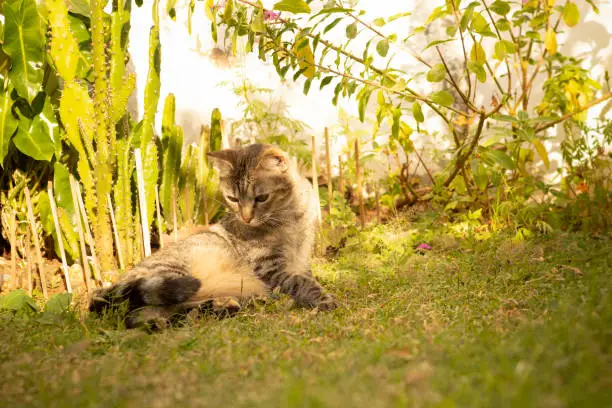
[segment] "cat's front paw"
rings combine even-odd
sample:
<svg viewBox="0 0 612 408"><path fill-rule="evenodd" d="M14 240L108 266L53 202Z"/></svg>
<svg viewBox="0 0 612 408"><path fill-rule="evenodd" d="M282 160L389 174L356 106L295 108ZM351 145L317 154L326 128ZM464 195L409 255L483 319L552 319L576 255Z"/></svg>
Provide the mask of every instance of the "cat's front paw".
<svg viewBox="0 0 612 408"><path fill-rule="evenodd" d="M230 297L221 297L213 300L212 304L213 312L220 317L229 317L233 316L241 310L241 306L237 299Z"/></svg>
<svg viewBox="0 0 612 408"><path fill-rule="evenodd" d="M316 308L322 311L330 311L336 309L338 306L338 304L334 297L330 294L325 293L319 300L316 305Z"/></svg>

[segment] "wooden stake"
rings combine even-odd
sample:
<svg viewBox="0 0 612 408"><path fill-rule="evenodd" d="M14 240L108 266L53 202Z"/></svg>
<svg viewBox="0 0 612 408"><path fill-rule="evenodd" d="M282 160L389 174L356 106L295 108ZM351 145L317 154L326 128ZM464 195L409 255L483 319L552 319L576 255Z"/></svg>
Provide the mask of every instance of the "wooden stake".
<svg viewBox="0 0 612 408"><path fill-rule="evenodd" d="M381 210L379 198L379 191L378 186L375 186L375 194L376 210L377 224L380 224L381 222Z"/></svg>
<svg viewBox="0 0 612 408"><path fill-rule="evenodd" d="M39 272L43 295L45 300L48 299L48 295L46 282L46 278L44 274L44 267L43 260L37 233L36 230L36 226L31 200L29 189L26 185L24 189L25 192L27 211L28 220L32 234L32 240L34 244L36 252L36 259L38 264Z"/></svg>
<svg viewBox="0 0 612 408"><path fill-rule="evenodd" d="M143 237L144 254L146 258L151 255L150 233L147 212L146 194L145 190L143 170L142 159L140 149L136 148L134 151L136 165L138 193L139 198L140 212L141 225Z"/></svg>
<svg viewBox="0 0 612 408"><path fill-rule="evenodd" d="M84 276L84 280L88 293L92 292L93 288L91 280L91 274L89 266L88 259L85 242L85 235L83 229L81 218L79 202L77 195L76 181L72 175L70 175L70 184L74 208L77 216L77 229L79 234L79 238L81 250L81 256Z"/></svg>
<svg viewBox="0 0 612 408"><path fill-rule="evenodd" d="M123 258L122 250L117 228L115 216L111 198L110 194L107 194L107 198L109 209L112 224L118 257L120 269L125 271L125 264Z"/></svg>
<svg viewBox="0 0 612 408"><path fill-rule="evenodd" d="M25 251L27 270L28 296L32 296L33 288L33 283L32 270L33 264L31 250L31 234L30 229L26 229L26 241L24 247L25 247Z"/></svg>
<svg viewBox="0 0 612 408"><path fill-rule="evenodd" d="M208 226L209 224L209 220L207 204L207 184L205 183L202 189L203 208L205 225Z"/></svg>
<svg viewBox="0 0 612 408"><path fill-rule="evenodd" d="M356 172L356 176L357 192L359 203L359 215L361 227L363 228L365 224L365 211L363 199L363 194L360 170L360 158L359 141L358 137L355 141L355 152Z"/></svg>
<svg viewBox="0 0 612 408"><path fill-rule="evenodd" d="M321 214L320 201L318 185L318 178L316 164L316 149L315 136L312 136L312 181L313 187L318 205L317 210L317 220L320 225L321 222Z"/></svg>
<svg viewBox="0 0 612 408"><path fill-rule="evenodd" d="M173 236L174 242L178 242L178 233L177 229L178 229L177 217L176 196L176 190L175 186L173 186L171 192L172 190L172 198L171 196L172 203L172 207L173 229Z"/></svg>
<svg viewBox="0 0 612 408"><path fill-rule="evenodd" d="M325 135L326 157L327 175L328 195L329 198L328 203L328 210L331 214L332 203L333 199L333 192L332 171L330 155L330 141L328 129L326 126L325 131Z"/></svg>
<svg viewBox="0 0 612 408"><path fill-rule="evenodd" d="M72 293L72 289L70 280L69 271L66 259L65 249L64 249L62 232L61 230L57 213L57 209L53 191L53 185L52 181L48 181L47 191L49 198L55 228L58 241L58 245L61 259L62 263L62 267L66 284L66 288L68 293Z"/></svg>
<svg viewBox="0 0 612 408"><path fill-rule="evenodd" d="M339 193L343 196L344 196L344 186L343 171L342 158L339 154L338 158L339 168L338 188Z"/></svg>
<svg viewBox="0 0 612 408"><path fill-rule="evenodd" d="M189 201L189 190L187 186L186 186L184 190L184 203L185 207L184 218L183 223L184 221L184 226L190 227L191 225L191 209Z"/></svg>
<svg viewBox="0 0 612 408"><path fill-rule="evenodd" d="M142 260L145 257L143 239L143 234L142 225L140 219L140 209L141 208L137 207L136 212L137 212L136 217L136 222L137 240L139 251L139 253Z"/></svg>
<svg viewBox="0 0 612 408"><path fill-rule="evenodd" d="M78 201L81 215L85 229L85 236L88 247L89 246L91 253L94 279L100 284L102 283L102 280L99 263L97 258L93 236L88 220L88 218L84 204L82 196L82 192L80 188L80 184L75 180L74 184L76 188L77 196Z"/></svg>
<svg viewBox="0 0 612 408"><path fill-rule="evenodd" d="M160 248L164 248L163 235L163 226L161 214L159 195L158 187L156 184L155 189L156 210L157 216L157 222L158 232L159 238Z"/></svg>
<svg viewBox="0 0 612 408"><path fill-rule="evenodd" d="M11 248L11 275L14 280L11 284L12 289L18 289L17 262L17 249L16 236L17 224L16 213L13 209L10 214L10 218L8 222L9 230L9 240ZM22 279L20 279L20 285Z"/></svg>

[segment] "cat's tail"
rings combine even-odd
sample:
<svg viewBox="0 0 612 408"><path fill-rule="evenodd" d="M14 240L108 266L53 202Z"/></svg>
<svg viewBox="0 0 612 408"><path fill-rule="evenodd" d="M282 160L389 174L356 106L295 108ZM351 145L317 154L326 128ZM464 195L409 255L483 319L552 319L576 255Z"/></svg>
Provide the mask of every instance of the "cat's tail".
<svg viewBox="0 0 612 408"><path fill-rule="evenodd" d="M162 274L143 276L130 276L118 283L110 287L98 290L93 296L88 309L92 312L101 313L106 309L112 308L127 303L129 311L146 306L163 306L180 304L186 301L196 293L201 288L201 281L195 277L173 272L168 272Z"/></svg>

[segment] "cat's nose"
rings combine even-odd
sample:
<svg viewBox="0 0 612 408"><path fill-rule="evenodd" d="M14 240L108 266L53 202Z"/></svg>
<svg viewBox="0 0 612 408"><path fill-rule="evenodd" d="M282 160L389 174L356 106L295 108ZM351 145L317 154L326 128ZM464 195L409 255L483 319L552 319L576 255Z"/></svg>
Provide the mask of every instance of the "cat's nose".
<svg viewBox="0 0 612 408"><path fill-rule="evenodd" d="M241 210L241 217L244 222L248 224L252 221L253 217L253 212L252 208L244 206Z"/></svg>

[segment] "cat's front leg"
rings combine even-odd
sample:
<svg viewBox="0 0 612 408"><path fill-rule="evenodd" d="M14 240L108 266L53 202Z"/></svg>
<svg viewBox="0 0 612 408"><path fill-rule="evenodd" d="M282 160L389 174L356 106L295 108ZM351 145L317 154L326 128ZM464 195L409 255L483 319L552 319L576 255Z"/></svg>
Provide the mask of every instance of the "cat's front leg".
<svg viewBox="0 0 612 408"><path fill-rule="evenodd" d="M286 263L284 259L280 257L272 259L268 256L266 261L259 264L255 267L255 272L261 280L273 290L279 288L280 292L291 296L298 306L317 308L321 310L332 310L336 308L337 304L333 296L325 291L325 290L311 275L301 274L291 274L286 269Z"/></svg>

